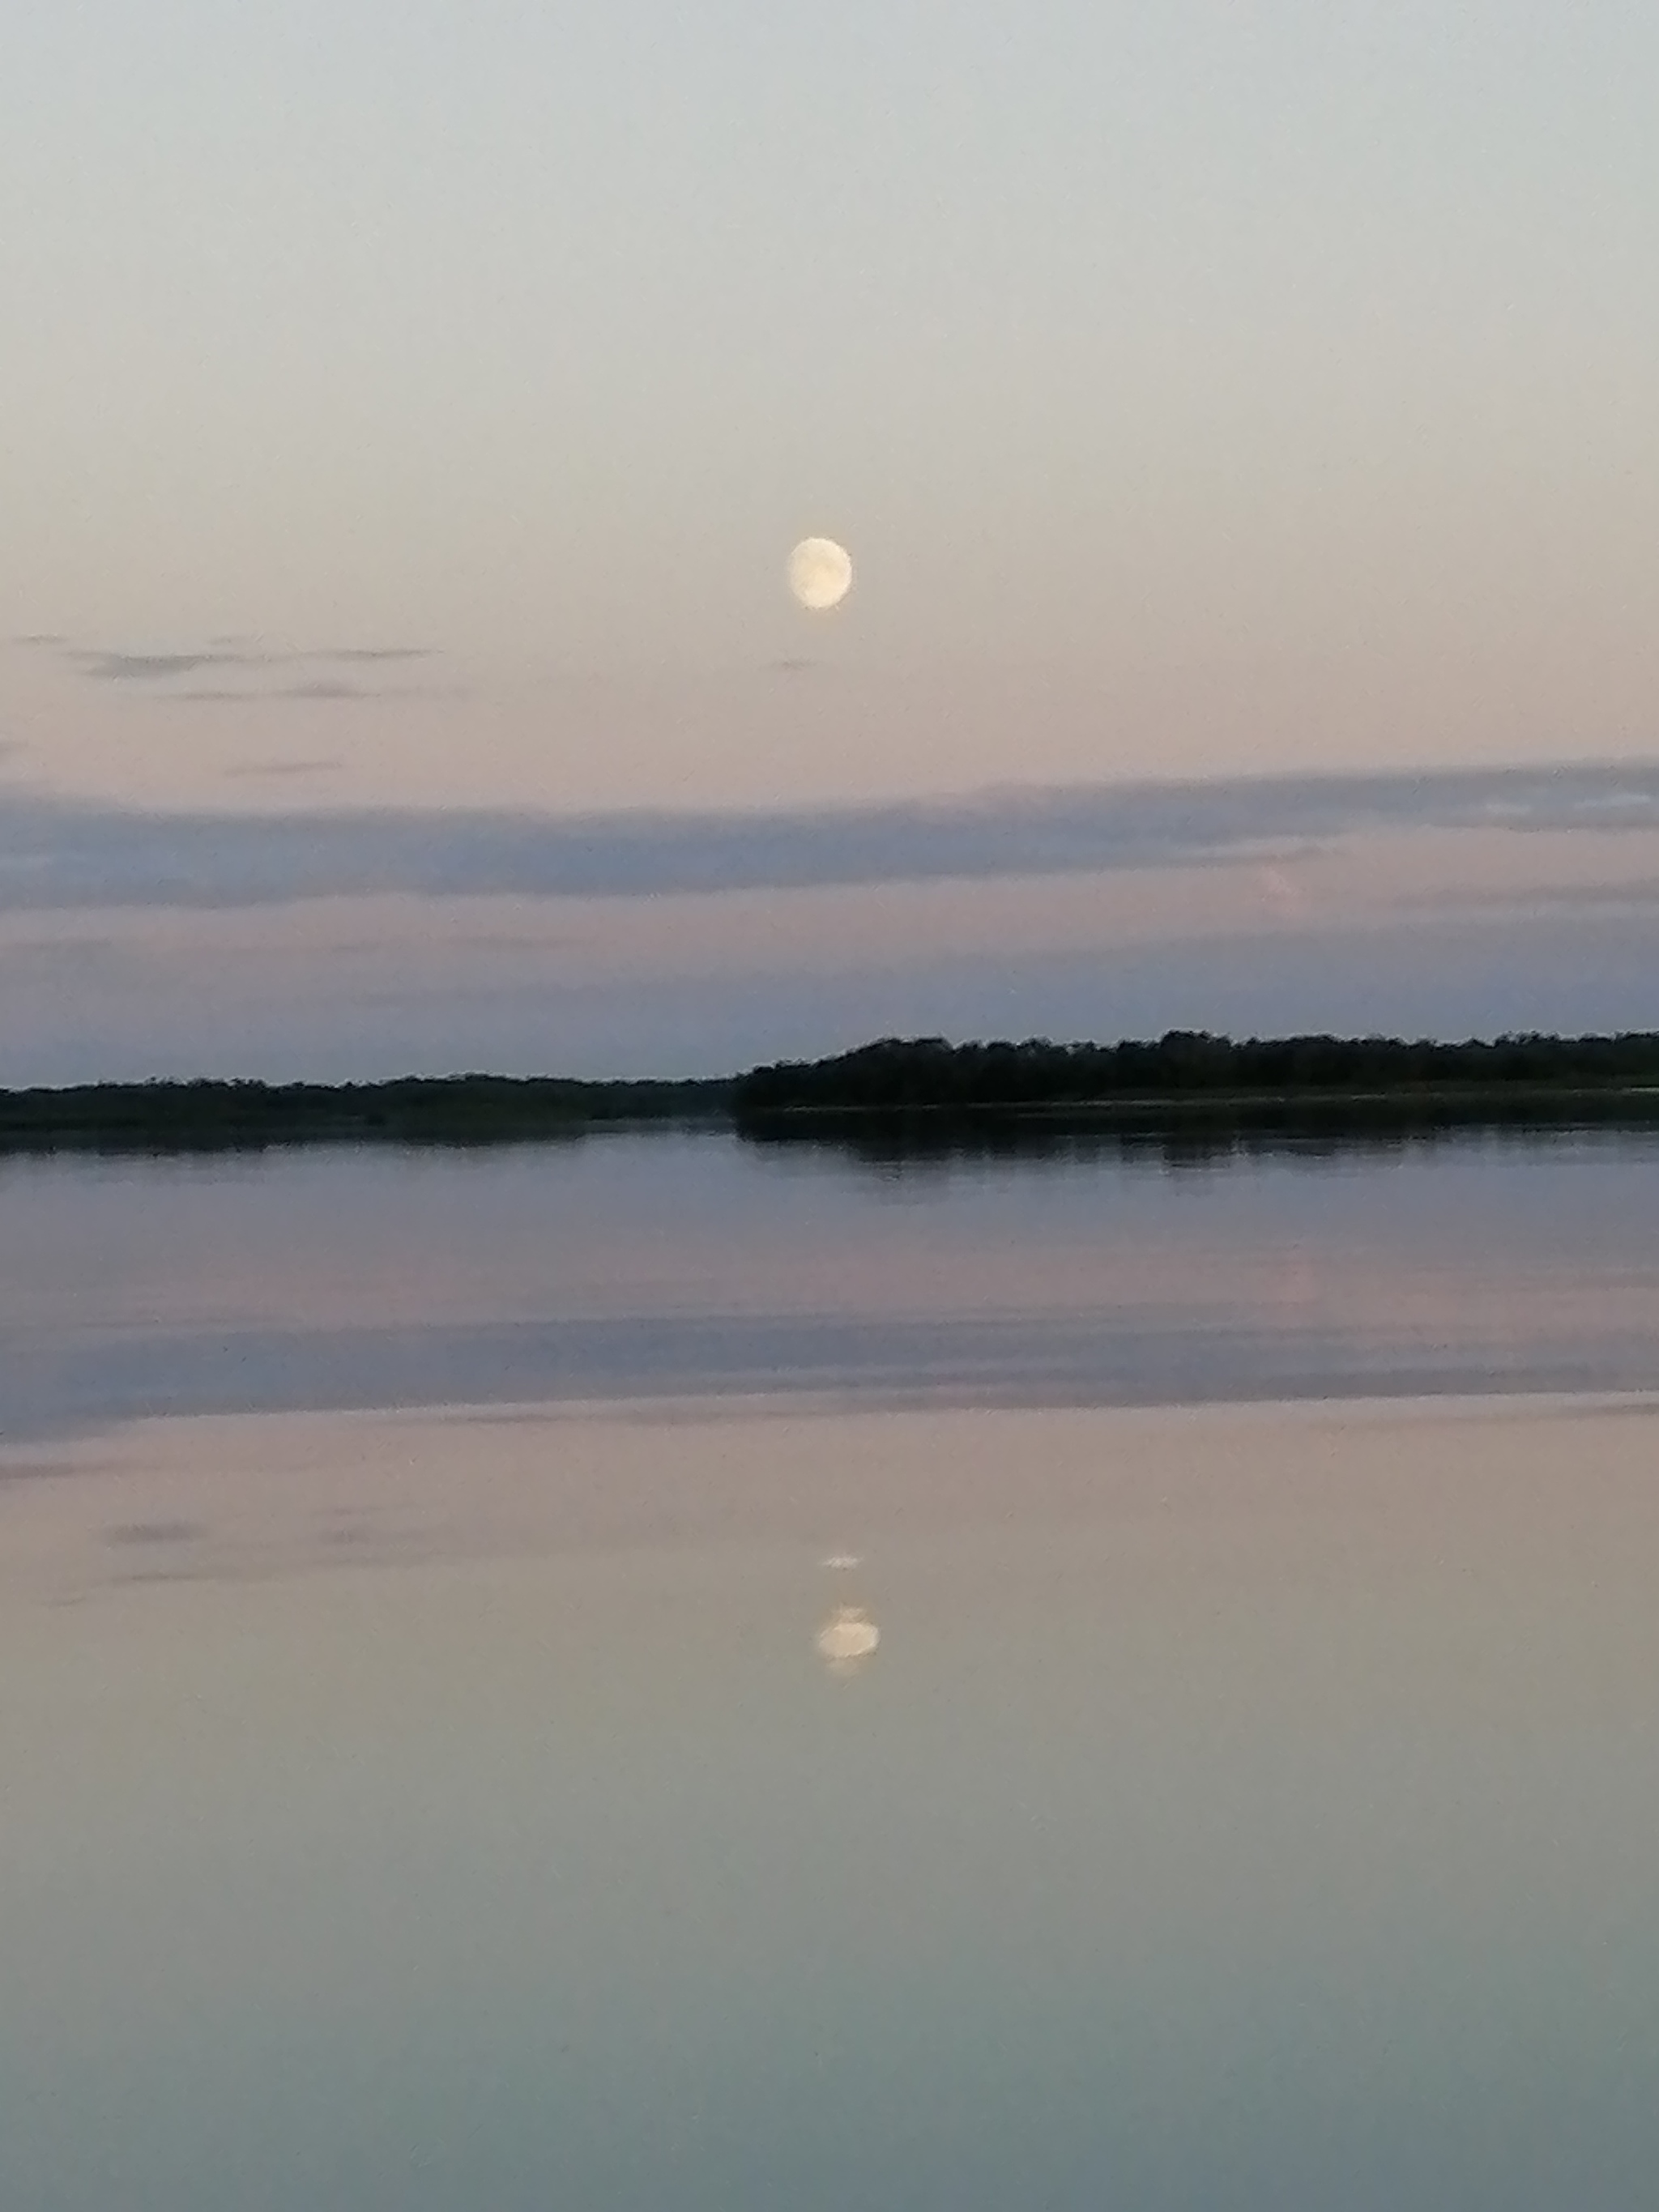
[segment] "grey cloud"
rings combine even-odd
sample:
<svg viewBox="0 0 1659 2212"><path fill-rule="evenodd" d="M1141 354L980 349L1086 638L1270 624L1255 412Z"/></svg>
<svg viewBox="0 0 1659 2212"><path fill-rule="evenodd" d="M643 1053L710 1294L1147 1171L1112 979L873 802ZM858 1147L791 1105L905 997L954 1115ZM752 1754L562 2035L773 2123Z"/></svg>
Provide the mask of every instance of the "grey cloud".
<svg viewBox="0 0 1659 2212"><path fill-rule="evenodd" d="M81 652L73 655L85 674L94 680L107 682L163 679L191 672L203 667L241 662L243 655L210 652L191 653L149 653Z"/></svg>
<svg viewBox="0 0 1659 2212"><path fill-rule="evenodd" d="M434 658L435 648L422 647L356 647L266 650L252 641L226 640L202 650L173 653L142 653L81 648L71 651L70 657L89 679L100 682L160 682L211 668L257 670L294 665L355 665L404 662Z"/></svg>
<svg viewBox="0 0 1659 2212"><path fill-rule="evenodd" d="M319 896L379 894L605 897L1035 875L1229 863L1279 848L1366 830L1503 826L1516 830L1659 828L1659 761L1350 777L1334 775L992 793L965 799L772 812L628 813L568 817L495 810L330 809L270 814L144 811L17 789L0 796L0 911L134 905L241 908Z"/></svg>
<svg viewBox="0 0 1659 2212"><path fill-rule="evenodd" d="M348 664L398 662L433 658L435 648L419 647L347 647L295 657Z"/></svg>
<svg viewBox="0 0 1659 2212"><path fill-rule="evenodd" d="M206 1524L198 1521L182 1519L161 1519L112 1524L105 1532L105 1542L112 1547L167 1546L196 1542L207 1533Z"/></svg>
<svg viewBox="0 0 1659 2212"><path fill-rule="evenodd" d="M1603 886L1553 887L1539 891L1528 902L1532 907L1559 912L1593 913L1659 906L1659 878L1650 878L1610 883Z"/></svg>
<svg viewBox="0 0 1659 2212"><path fill-rule="evenodd" d="M168 695L173 699L193 703L268 703L273 701L355 701L378 696L398 696L381 689L361 686L336 679L319 679L266 688L233 688L225 686L193 688Z"/></svg>
<svg viewBox="0 0 1659 2212"><path fill-rule="evenodd" d="M246 684L239 688L228 685L196 687L167 693L168 701L199 703L261 705L289 702L351 702L386 698L422 699L456 699L470 695L460 686L365 684L337 678L320 678L274 685Z"/></svg>
<svg viewBox="0 0 1659 2212"><path fill-rule="evenodd" d="M1659 878L1649 877L1589 884L1490 890L1465 893L1451 890L1436 891L1401 902L1403 908L1430 911L1480 911L1520 915L1547 912L1571 915L1607 914L1659 906Z"/></svg>
<svg viewBox="0 0 1659 2212"><path fill-rule="evenodd" d="M81 939L77 938L0 945L0 985L21 982L76 984L88 980L131 980L146 973L151 964L140 951L109 939Z"/></svg>
<svg viewBox="0 0 1659 2212"><path fill-rule="evenodd" d="M227 704L258 703L281 694L250 687L238 689L227 686L204 687L168 692L168 702Z"/></svg>

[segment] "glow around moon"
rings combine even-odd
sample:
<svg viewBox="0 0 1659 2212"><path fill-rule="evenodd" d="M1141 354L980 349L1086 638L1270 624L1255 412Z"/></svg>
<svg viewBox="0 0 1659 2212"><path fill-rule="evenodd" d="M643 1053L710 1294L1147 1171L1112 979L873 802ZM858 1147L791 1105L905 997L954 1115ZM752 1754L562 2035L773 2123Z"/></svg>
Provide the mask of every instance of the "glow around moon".
<svg viewBox="0 0 1659 2212"><path fill-rule="evenodd" d="M799 605L811 611L825 611L837 605L847 595L853 580L853 565L848 551L833 539L815 537L804 539L795 546L788 559L788 587Z"/></svg>

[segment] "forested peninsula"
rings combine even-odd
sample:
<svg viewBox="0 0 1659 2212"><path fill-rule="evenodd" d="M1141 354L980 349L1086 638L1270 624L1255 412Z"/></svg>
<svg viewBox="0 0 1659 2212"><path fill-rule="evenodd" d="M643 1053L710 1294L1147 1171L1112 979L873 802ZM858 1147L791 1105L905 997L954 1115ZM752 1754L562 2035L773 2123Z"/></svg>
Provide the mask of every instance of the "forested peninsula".
<svg viewBox="0 0 1659 2212"><path fill-rule="evenodd" d="M1110 1131L1307 1121L1322 1126L1659 1119L1659 1031L1568 1038L1530 1034L1457 1042L1310 1036L1237 1041L1202 1032L1171 1031L1158 1039L1060 1044L1044 1039L953 1044L941 1038L884 1039L826 1059L761 1065L733 1077L707 1079L597 1081L472 1073L339 1085L202 1079L0 1091L0 1151L184 1152L325 1143L466 1146L551 1140L625 1125L719 1125L763 1142L830 1135L872 1124L896 1130L1053 1121Z"/></svg>

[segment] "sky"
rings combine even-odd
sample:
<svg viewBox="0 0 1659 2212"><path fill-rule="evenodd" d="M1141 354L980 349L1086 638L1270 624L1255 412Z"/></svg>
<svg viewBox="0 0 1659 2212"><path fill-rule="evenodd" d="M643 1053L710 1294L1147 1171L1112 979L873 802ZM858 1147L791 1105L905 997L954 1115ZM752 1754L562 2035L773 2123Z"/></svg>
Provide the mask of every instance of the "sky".
<svg viewBox="0 0 1659 2212"><path fill-rule="evenodd" d="M379 1073L474 1062L661 1073L848 1043L872 1029L1652 1025L1659 860L1626 808L1659 767L1659 14L1634 0L1231 0L856 1L532 5L523 0L12 2L0 40L0 1081L173 1072ZM817 532L851 549L854 589L833 614L808 615L784 588L789 547ZM1503 823L1517 767L1555 777L1571 820ZM1236 794L1191 854L1158 841L1158 807ZM990 857L940 844L939 810L995 823ZM1326 793L1316 823L1282 802L1298 778ZM1105 854L1096 831L1120 799L1133 819ZM823 847L779 877L777 840Z"/></svg>

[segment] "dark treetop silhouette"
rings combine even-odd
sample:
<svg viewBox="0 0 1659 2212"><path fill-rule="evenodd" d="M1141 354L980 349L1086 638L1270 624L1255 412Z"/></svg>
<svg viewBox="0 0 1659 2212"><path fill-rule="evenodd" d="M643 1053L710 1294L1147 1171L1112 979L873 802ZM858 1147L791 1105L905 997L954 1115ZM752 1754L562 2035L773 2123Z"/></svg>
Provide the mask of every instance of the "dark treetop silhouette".
<svg viewBox="0 0 1659 2212"><path fill-rule="evenodd" d="M740 1119L799 1111L964 1111L1093 1107L1137 1103L1426 1097L1431 1095L1627 1092L1659 1083L1659 1033L1565 1038L1533 1035L1452 1042L1313 1036L1238 1042L1203 1032L1170 1031L1158 1041L1060 1044L1044 1039L953 1046L944 1039L884 1040L833 1058L757 1067L736 1080L732 1105Z"/></svg>

